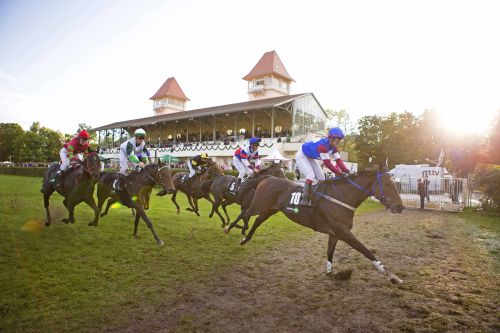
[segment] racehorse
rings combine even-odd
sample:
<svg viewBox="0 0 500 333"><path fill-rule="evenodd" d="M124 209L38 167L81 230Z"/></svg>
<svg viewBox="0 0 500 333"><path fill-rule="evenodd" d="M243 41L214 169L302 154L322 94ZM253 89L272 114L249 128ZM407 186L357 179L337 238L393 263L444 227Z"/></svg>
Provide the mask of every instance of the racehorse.
<svg viewBox="0 0 500 333"><path fill-rule="evenodd" d="M219 177L214 180L211 186L210 190L214 198L214 202L212 206L212 211L208 217L212 217L214 212L215 212L221 217L222 227L230 223L230 218L227 212L226 207L234 203L239 204L243 209L250 206L254 191L253 189L245 193L240 192L241 187L238 189L234 189L237 179L237 177L229 175L224 175L226 176ZM269 175L281 178L287 178L282 168L278 164L274 163L267 167L262 169L255 175L256 177L260 176ZM228 222L222 217L218 210L221 205ZM242 229L242 234L244 235L248 225L248 221L246 218L244 226ZM253 177L248 178L253 180Z"/></svg>
<svg viewBox="0 0 500 333"><path fill-rule="evenodd" d="M97 221L98 217L97 207L93 195L95 182L98 180L100 171L100 161L97 152L90 152L82 162L74 164L71 170L65 175L62 186L57 186L50 181L60 168L60 164L52 164L44 175L42 190L47 218L45 225L48 226L51 224L51 217L49 207L49 199L53 192L57 191L60 195L64 197L63 203L69 212L68 218L61 220L65 223L75 223L74 210L75 206L82 202L86 203L94 210L95 214L93 222Z"/></svg>
<svg viewBox="0 0 500 333"><path fill-rule="evenodd" d="M99 181L97 190L98 202L98 212L100 213L104 202L108 199L107 205L104 213L100 214L101 217L106 215L111 205L121 199L125 205L135 210L134 236L137 237L137 230L140 218L143 219L151 231L158 245L162 245L163 242L156 233L152 224L145 211L148 207L149 199L152 189L156 184L162 187L162 194L171 193L175 190L172 180L171 171L167 166L160 166L156 164L149 164L140 172L135 172L129 175L125 181L125 187L122 195L112 192L113 183L118 177L117 173L102 173ZM96 220L88 225L98 226L98 220Z"/></svg>
<svg viewBox="0 0 500 333"><path fill-rule="evenodd" d="M315 230L329 235L327 254L327 274L331 273L333 254L338 240L340 239L372 261L376 269L387 276L392 283L402 283L400 279L386 268L350 231L353 225L354 210L369 196L374 196L394 213L400 213L404 208L401 199L386 167L382 167L377 171L365 171L352 178L347 177L319 182L315 189L312 207L298 206L302 192L302 188L292 181L273 177L262 177L246 184L246 188L256 188L250 207L241 213L235 221L225 229L226 234L241 218L258 215L248 235L240 241L242 245L249 241L258 227L271 216L281 211L292 221Z"/></svg>
<svg viewBox="0 0 500 333"><path fill-rule="evenodd" d="M176 201L176 195L179 190L185 194L188 200L190 207L186 208L186 210L194 212L198 216L200 216L198 208L198 200L201 198L206 198L213 206L214 202L210 196L210 183L213 178L217 178L224 175L224 173L220 167L216 163L211 160L208 160L206 169L202 174L193 176L191 180L186 180L189 174L185 172L179 172L173 175L172 177L175 189L171 198L177 209L177 214L180 214L180 208ZM222 216L218 213L219 216L222 220Z"/></svg>

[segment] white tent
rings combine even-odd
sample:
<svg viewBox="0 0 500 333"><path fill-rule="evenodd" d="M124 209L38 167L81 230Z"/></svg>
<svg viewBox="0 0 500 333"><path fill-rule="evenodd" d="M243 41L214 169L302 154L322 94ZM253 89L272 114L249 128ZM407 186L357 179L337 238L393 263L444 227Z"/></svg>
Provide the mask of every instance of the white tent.
<svg viewBox="0 0 500 333"><path fill-rule="evenodd" d="M270 154L263 158L261 158L261 160L266 161L290 161L290 159L286 158L281 154L280 155L279 151L275 148Z"/></svg>

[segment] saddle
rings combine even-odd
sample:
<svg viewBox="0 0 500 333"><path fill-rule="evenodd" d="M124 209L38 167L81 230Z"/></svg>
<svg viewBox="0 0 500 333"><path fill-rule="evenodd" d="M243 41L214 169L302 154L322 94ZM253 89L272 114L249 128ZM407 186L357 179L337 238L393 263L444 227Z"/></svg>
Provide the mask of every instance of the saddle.
<svg viewBox="0 0 500 333"><path fill-rule="evenodd" d="M299 204L301 200L303 193L303 186L298 186L291 192L285 205L284 210L290 211L296 213L307 208L316 207L321 198L319 195L316 195L317 191L319 194L320 187L320 183L313 186L311 193L311 207L300 206Z"/></svg>

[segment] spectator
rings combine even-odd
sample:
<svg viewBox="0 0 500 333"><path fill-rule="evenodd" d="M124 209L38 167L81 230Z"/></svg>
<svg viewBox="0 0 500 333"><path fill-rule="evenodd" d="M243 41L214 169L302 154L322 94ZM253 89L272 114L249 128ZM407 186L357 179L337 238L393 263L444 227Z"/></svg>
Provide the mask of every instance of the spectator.
<svg viewBox="0 0 500 333"><path fill-rule="evenodd" d="M427 200L427 202L430 202L429 193L429 186L430 182L427 175L425 175L423 181L425 188L425 196Z"/></svg>
<svg viewBox="0 0 500 333"><path fill-rule="evenodd" d="M417 181L417 191L420 197L420 210L423 210L424 208L424 203L426 195L426 192L425 185L421 178L420 177Z"/></svg>

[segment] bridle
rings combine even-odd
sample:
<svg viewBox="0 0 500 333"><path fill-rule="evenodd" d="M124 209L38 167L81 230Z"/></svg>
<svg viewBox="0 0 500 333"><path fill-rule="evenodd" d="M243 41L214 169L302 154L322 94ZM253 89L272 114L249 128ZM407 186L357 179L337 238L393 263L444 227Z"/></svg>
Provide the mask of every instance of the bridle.
<svg viewBox="0 0 500 333"><path fill-rule="evenodd" d="M371 190L369 191L362 186L357 183L353 180L348 177L347 178L347 179L352 185L366 193L369 196L373 196L378 200L385 206L388 208L389 204L383 190L381 178L384 175L389 173L385 172L377 172L376 175L377 175L377 179L376 183L373 184ZM380 196L376 195L375 191L377 186L378 184L380 195Z"/></svg>
<svg viewBox="0 0 500 333"><path fill-rule="evenodd" d="M96 151L91 153L89 153L87 157L85 159L81 164L81 165L86 172L94 179L94 171L95 169L99 170L100 166L101 165L96 165L89 168L88 165L87 167L88 161L86 164L86 162L90 157L91 156L97 155ZM97 173L97 177L99 174L100 173Z"/></svg>
<svg viewBox="0 0 500 333"><path fill-rule="evenodd" d="M160 176L160 171L165 168L168 168L168 166L164 166L159 168L158 169L154 178L147 173L146 174L147 177L152 180L155 184L159 185L164 189L166 189L166 185L162 182L164 181L159 181L156 179L162 179Z"/></svg>
<svg viewBox="0 0 500 333"><path fill-rule="evenodd" d="M389 207L389 204L385 196L382 185L381 178L384 175L388 172L377 172L377 181L372 186L370 191L365 188L357 183L353 180L348 177L346 178L350 184L351 184L365 193L369 196L373 196L383 204L384 206ZM325 194L318 192L314 192L317 194L330 201L340 205L355 212L355 208L351 206L340 200L335 199ZM381 194L380 196L376 195L375 192L377 184L379 186L379 190ZM345 177L337 177L333 179L341 179ZM334 187L335 191L338 192ZM342 200L342 195L341 198Z"/></svg>

